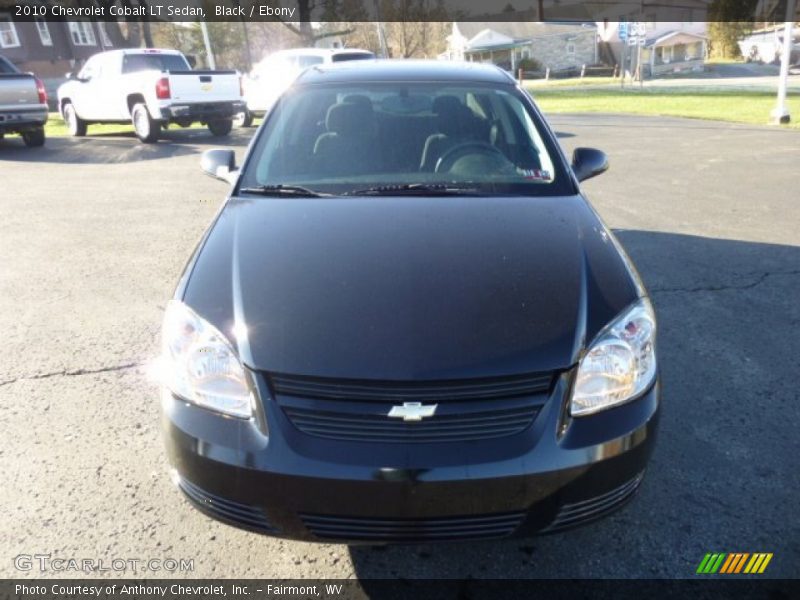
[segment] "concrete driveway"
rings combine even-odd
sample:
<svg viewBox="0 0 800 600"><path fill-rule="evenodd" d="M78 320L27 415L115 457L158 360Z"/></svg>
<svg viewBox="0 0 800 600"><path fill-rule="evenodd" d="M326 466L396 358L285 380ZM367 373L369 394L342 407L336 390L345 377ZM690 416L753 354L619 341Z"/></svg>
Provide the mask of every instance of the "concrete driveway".
<svg viewBox="0 0 800 600"><path fill-rule="evenodd" d="M690 577L706 552L774 552L767 575L787 577L800 575L800 523L796 514L800 492L800 387L800 191L797 181L800 132L665 118L560 115L551 119L564 147L597 146L610 153L612 170L585 185L596 207L630 251L650 289L660 317L660 358L663 372L664 402L659 443L639 497L621 512L591 527L551 537L464 545L354 548L287 542L254 535L213 522L188 506L170 482L161 440L156 388L147 378L147 363L157 355L160 315L187 258L224 197L226 186L200 174L197 153L220 143L201 131L170 132L168 141L143 147L132 136L49 140L45 149L27 149L13 137L0 142L0 329L4 346L0 355L0 471L4 480L0 490L0 577L39 576L39 571L19 572L13 562L20 553L79 559L192 559L194 569L173 575L203 577ZM226 143L242 155L250 133L239 130ZM174 573L129 570L118 575L161 577ZM82 574L46 572L45 576Z"/></svg>

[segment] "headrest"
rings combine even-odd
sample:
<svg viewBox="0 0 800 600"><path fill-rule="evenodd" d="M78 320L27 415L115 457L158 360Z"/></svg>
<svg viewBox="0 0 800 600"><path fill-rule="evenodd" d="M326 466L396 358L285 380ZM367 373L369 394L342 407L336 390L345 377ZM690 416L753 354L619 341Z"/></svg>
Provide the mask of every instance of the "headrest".
<svg viewBox="0 0 800 600"><path fill-rule="evenodd" d="M333 132L345 136L353 136L362 131L370 125L374 119L372 108L359 104L347 102L333 105L328 110L326 118L326 128L328 132Z"/></svg>
<svg viewBox="0 0 800 600"><path fill-rule="evenodd" d="M366 96L361 94L350 94L343 99L343 103L357 104L363 107L367 107L372 108L372 103L370 99Z"/></svg>
<svg viewBox="0 0 800 600"><path fill-rule="evenodd" d="M433 103L433 111L437 116L438 128L440 132L450 136L466 135L471 133L474 127L473 112L456 97L454 96L445 95L436 97Z"/></svg>
<svg viewBox="0 0 800 600"><path fill-rule="evenodd" d="M455 112L460 110L464 107L459 98L449 95L445 95L441 96L438 96L434 99L432 109L435 114L440 115L451 112Z"/></svg>

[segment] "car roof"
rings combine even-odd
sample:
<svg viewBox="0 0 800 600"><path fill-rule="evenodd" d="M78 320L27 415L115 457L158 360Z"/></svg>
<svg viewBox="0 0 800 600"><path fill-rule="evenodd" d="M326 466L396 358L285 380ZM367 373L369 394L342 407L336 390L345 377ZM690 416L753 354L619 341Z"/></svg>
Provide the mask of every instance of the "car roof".
<svg viewBox="0 0 800 600"><path fill-rule="evenodd" d="M165 55L183 55L180 51L175 49L155 48L126 48L122 49L107 50L103 52L99 52L93 56L99 55L101 54L105 56L114 55L130 55L151 54L156 55L160 54Z"/></svg>
<svg viewBox="0 0 800 600"><path fill-rule="evenodd" d="M498 67L476 63L433 60L376 59L372 60L346 61L339 63L316 65L305 70L294 83L300 85L330 83L374 82L393 81L480 82L506 85L515 82L512 76Z"/></svg>
<svg viewBox="0 0 800 600"><path fill-rule="evenodd" d="M358 48L295 48L291 49L286 49L278 51L268 56L285 56L300 55L323 56L330 56L343 53L364 53L373 54L371 51Z"/></svg>

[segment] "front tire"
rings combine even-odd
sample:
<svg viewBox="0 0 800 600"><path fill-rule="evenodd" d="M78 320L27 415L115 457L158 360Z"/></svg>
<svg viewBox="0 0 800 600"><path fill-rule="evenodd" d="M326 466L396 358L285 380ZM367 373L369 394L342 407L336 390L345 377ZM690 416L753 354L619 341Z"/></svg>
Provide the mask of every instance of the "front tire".
<svg viewBox="0 0 800 600"><path fill-rule="evenodd" d="M219 137L228 135L231 132L233 125L232 119L217 119L219 120L208 121L208 128L212 135Z"/></svg>
<svg viewBox="0 0 800 600"><path fill-rule="evenodd" d="M63 110L64 121L71 136L76 137L82 137L86 135L88 123L79 117L74 107L71 103L65 103Z"/></svg>
<svg viewBox="0 0 800 600"><path fill-rule="evenodd" d="M131 113L131 118L135 133L138 139L144 143L155 143L158 139L161 128L161 124L150 116L149 112L145 104L140 103L133 106Z"/></svg>
<svg viewBox="0 0 800 600"><path fill-rule="evenodd" d="M237 126L243 128L247 128L252 127L255 118L252 112L246 109L243 113L238 114L235 119Z"/></svg>
<svg viewBox="0 0 800 600"><path fill-rule="evenodd" d="M44 145L45 141L45 132L43 126L38 128L22 132L21 136L24 142L27 147L40 147Z"/></svg>

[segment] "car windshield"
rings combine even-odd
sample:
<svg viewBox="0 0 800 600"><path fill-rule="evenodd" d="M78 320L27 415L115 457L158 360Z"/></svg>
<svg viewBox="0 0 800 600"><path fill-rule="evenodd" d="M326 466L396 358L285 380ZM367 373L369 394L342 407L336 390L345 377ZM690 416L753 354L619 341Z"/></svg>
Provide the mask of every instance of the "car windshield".
<svg viewBox="0 0 800 600"><path fill-rule="evenodd" d="M123 63L123 73L130 73L150 70L165 71L183 71L191 69L184 58L182 56L173 54L128 54L124 56Z"/></svg>
<svg viewBox="0 0 800 600"><path fill-rule="evenodd" d="M294 87L281 98L262 129L241 179L243 188L298 186L317 192L340 194L376 191L390 187L421 190L425 187L468 188L474 193L524 195L562 195L573 193L572 184L558 158L554 140L525 96L512 85L460 84L421 82L387 82L383 83L321 84Z"/></svg>
<svg viewBox="0 0 800 600"><path fill-rule="evenodd" d="M15 66L4 58L0 56L0 74L14 74L19 73Z"/></svg>
<svg viewBox="0 0 800 600"><path fill-rule="evenodd" d="M296 66L301 69L318 64L322 64L324 61L323 57L314 55L298 55L295 60L296 60Z"/></svg>
<svg viewBox="0 0 800 600"><path fill-rule="evenodd" d="M332 62L343 62L357 60L364 60L371 59L375 58L375 55L369 52L341 52L333 54L332 58Z"/></svg>

